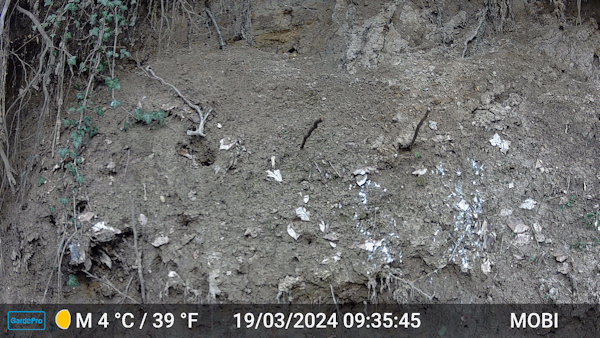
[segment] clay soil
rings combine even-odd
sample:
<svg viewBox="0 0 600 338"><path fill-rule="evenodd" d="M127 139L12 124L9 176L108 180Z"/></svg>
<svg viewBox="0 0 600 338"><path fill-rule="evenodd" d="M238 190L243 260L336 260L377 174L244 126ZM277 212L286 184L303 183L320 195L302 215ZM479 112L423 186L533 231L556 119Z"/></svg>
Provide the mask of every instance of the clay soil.
<svg viewBox="0 0 600 338"><path fill-rule="evenodd" d="M98 87L92 99L106 108L103 116L92 118L99 133L85 144L79 169L85 180L79 187L52 146L50 131L42 139L41 150L34 164L24 200L6 204L2 242L1 271L2 303L110 303L142 301L132 230L135 224L148 303L333 303L332 292L338 302L407 303L598 303L600 188L598 143L600 102L597 55L593 52L599 29L587 20L579 27L569 15L564 26L548 11L518 18L513 29L476 39L463 58L464 42L477 23L474 8L466 8L468 24L455 28L455 41L440 42L441 32L396 27L407 46L366 63L331 58L323 54L252 47L240 40L220 50L213 36L191 44L174 44L159 53L150 53L145 64L194 103L211 110L203 137L185 133L197 127L198 116L174 91L146 75L134 62L123 62L119 68L121 107L113 111L107 87ZM422 21L433 11L414 2L398 5L398 13L415 13ZM136 107L143 112L165 111L164 121L147 124L133 118ZM101 222L117 230L103 241L95 237L93 226ZM412 137L419 121L429 109L412 149L400 149ZM84 264L73 264L73 243L86 255ZM62 126L58 147L68 147L70 128ZM299 149L304 137L319 117L323 119ZM73 214L94 217L72 223ZM77 279L77 287L67 286L70 274ZM279 169L281 183L271 177ZM393 20L407 19L399 14Z"/></svg>

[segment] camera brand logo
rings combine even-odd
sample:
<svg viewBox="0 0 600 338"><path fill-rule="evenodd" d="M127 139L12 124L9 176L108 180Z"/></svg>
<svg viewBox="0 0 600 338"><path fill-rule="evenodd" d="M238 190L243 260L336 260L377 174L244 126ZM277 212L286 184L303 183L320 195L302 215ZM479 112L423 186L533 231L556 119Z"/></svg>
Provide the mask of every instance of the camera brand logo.
<svg viewBox="0 0 600 338"><path fill-rule="evenodd" d="M43 311L9 311L7 314L7 324L8 330L45 330L46 326L46 313Z"/></svg>

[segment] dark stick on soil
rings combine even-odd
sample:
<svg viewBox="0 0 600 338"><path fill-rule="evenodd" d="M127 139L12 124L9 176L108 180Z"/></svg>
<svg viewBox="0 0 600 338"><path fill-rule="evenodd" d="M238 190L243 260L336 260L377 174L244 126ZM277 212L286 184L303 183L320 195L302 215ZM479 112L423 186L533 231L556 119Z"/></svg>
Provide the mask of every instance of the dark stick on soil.
<svg viewBox="0 0 600 338"><path fill-rule="evenodd" d="M309 129L307 133L304 137L303 141L300 147L300 149L303 149L306 142L311 133L319 126L317 125L323 121L323 119L321 116L320 118L314 121L313 126Z"/></svg>
<svg viewBox="0 0 600 338"><path fill-rule="evenodd" d="M418 124L415 130L412 140L408 145L401 148L402 149L404 149L411 150L417 137L419 131L421 126L426 118L427 118L431 110L432 109L428 108L425 115L422 118Z"/></svg>

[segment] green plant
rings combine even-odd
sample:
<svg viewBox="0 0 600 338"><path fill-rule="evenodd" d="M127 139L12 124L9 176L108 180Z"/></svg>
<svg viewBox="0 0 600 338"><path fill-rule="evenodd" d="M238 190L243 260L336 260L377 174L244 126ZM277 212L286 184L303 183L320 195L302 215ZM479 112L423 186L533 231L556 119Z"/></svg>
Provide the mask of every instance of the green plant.
<svg viewBox="0 0 600 338"><path fill-rule="evenodd" d="M75 275L71 274L69 274L67 281L67 286L71 288L74 288L78 286L79 284Z"/></svg>
<svg viewBox="0 0 600 338"><path fill-rule="evenodd" d="M65 128L70 129L69 138L73 146L61 148L57 151L65 163L65 167L72 175L74 181L80 186L85 180L78 167L84 161L79 155L83 146L99 132L95 127L89 110L94 111L96 116L103 116L105 110L95 105L91 98L96 83L99 77L106 85L111 97L110 105L114 110L122 104L115 97L115 92L121 89L121 84L115 74L116 60L131 56L120 39L125 29L135 25L139 5L137 0L101 0L91 1L71 0L59 2L44 0L44 5L48 14L41 28L47 31L53 43L52 53L57 59L48 66L65 71L59 75L59 88L64 82L64 76L70 71L71 76L79 76L74 85L76 104L67 109L69 114L79 114L75 117L69 116L62 121Z"/></svg>
<svg viewBox="0 0 600 338"><path fill-rule="evenodd" d="M560 208L561 210L565 208L566 207L572 207L574 204L577 198L578 197L574 195L570 197L568 201L560 205Z"/></svg>
<svg viewBox="0 0 600 338"><path fill-rule="evenodd" d="M50 213L53 214L55 210L55 207L52 205L51 204L48 208Z"/></svg>
<svg viewBox="0 0 600 338"><path fill-rule="evenodd" d="M68 202L69 204L69 199L67 198L62 198L59 200L60 202L63 206L67 206Z"/></svg>
<svg viewBox="0 0 600 338"><path fill-rule="evenodd" d="M154 120L158 121L160 123L158 124L163 123L165 115L165 113L161 108L159 111L147 112L142 113L141 109L136 108L135 110L134 108L134 117L135 117L137 121L143 121L147 124L149 124Z"/></svg>
<svg viewBox="0 0 600 338"><path fill-rule="evenodd" d="M38 184L38 187L46 183L46 179L41 176L39 176L37 186Z"/></svg>
<svg viewBox="0 0 600 338"><path fill-rule="evenodd" d="M587 248L587 244L586 244L581 240L580 240L575 244L570 245L570 249L574 249L585 250L583 249Z"/></svg>
<svg viewBox="0 0 600 338"><path fill-rule="evenodd" d="M418 151L415 151L414 154L415 158L420 158L421 155L420 154Z"/></svg>
<svg viewBox="0 0 600 338"><path fill-rule="evenodd" d="M584 216L582 221L584 225L588 228L594 227L595 230L598 230L600 221L600 210L599 210L595 213L589 213L585 216Z"/></svg>

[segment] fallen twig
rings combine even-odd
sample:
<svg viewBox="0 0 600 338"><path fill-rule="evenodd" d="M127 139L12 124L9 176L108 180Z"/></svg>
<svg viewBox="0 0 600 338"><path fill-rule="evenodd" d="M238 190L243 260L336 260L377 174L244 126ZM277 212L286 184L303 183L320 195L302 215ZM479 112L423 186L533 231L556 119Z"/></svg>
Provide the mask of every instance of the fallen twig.
<svg viewBox="0 0 600 338"><path fill-rule="evenodd" d="M129 280L125 288L124 293L125 294L127 294L132 281L134 277L133 275L132 275ZM124 296L118 303L119 304L123 302L125 298Z"/></svg>
<svg viewBox="0 0 600 338"><path fill-rule="evenodd" d="M151 73L148 76L157 80L158 80L165 85L169 86L184 100L186 104L192 108L198 113L200 120L199 125L197 130L187 130L187 135L191 136L192 135L199 135L203 137L205 136L203 129L206 122L208 116L212 110L210 107L205 114L199 106L194 104L190 101L174 86L166 82L162 78L157 76L153 71L149 65L142 69L147 73L145 74Z"/></svg>
<svg viewBox="0 0 600 338"><path fill-rule="evenodd" d="M306 142L311 133L319 126L317 125L323 121L323 119L321 116L320 118L315 121L314 120L313 126L309 129L307 133L304 137L303 141L300 147L300 149L303 149Z"/></svg>
<svg viewBox="0 0 600 338"><path fill-rule="evenodd" d="M425 292L419 288L414 285L414 282L412 282L397 276L392 273L390 273L390 276L397 280L409 285L413 290L415 290L425 297L430 301L434 298L434 295L430 295Z"/></svg>
<svg viewBox="0 0 600 338"><path fill-rule="evenodd" d="M130 296L122 292L117 288L109 281L90 273L86 271L84 271L88 277L98 280L105 284L113 289L122 296L132 301L136 304L140 304L139 302Z"/></svg>
<svg viewBox="0 0 600 338"><path fill-rule="evenodd" d="M130 149L128 149L127 154L127 158L126 165L124 173L124 180L126 180L127 175L127 171L129 162L130 154Z"/></svg>
<svg viewBox="0 0 600 338"><path fill-rule="evenodd" d="M342 177L337 170L332 164L329 160L328 162L335 172L337 176L341 178Z"/></svg>
<svg viewBox="0 0 600 338"><path fill-rule="evenodd" d="M142 264L141 253L138 249L137 240L137 228L135 219L134 204L133 196L131 195L131 219L134 236L134 249L136 257L136 263L138 271L138 275L140 280L140 289L141 293L142 303L146 303L145 285L145 281L143 275L143 269Z"/></svg>
<svg viewBox="0 0 600 338"><path fill-rule="evenodd" d="M431 110L432 109L428 108L425 114L422 118L418 124L416 128L412 139L410 143L407 145L401 148L402 149L408 149L408 150L412 149L412 148L417 137L419 131L422 124L428 116Z"/></svg>

